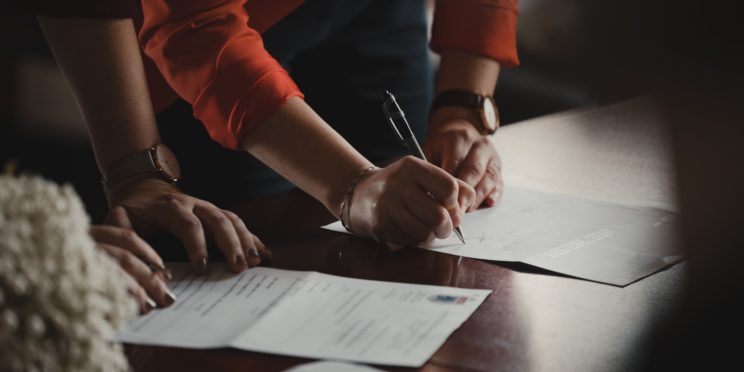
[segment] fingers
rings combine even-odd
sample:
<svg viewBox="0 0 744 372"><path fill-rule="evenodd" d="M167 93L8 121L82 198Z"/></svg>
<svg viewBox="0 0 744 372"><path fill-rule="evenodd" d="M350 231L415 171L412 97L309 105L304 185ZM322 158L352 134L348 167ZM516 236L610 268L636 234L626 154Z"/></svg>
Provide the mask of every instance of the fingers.
<svg viewBox="0 0 744 372"><path fill-rule="evenodd" d="M476 198L476 192L474 188L460 179L457 179L458 185L458 203L460 207L460 210L464 212L469 210L475 206L478 206L475 204Z"/></svg>
<svg viewBox="0 0 744 372"><path fill-rule="evenodd" d="M455 178L450 175L442 169L425 161L410 156L403 159L403 164L406 169L405 172L413 176L416 182L421 189L430 194L443 206L448 210L458 207L458 184Z"/></svg>
<svg viewBox="0 0 744 372"><path fill-rule="evenodd" d="M355 195L359 200L352 204L356 208L363 204L367 207L355 210L354 214L360 212L359 216L367 216L360 220L357 226L368 225L362 229L372 236L396 243L409 244L425 242L435 237L446 238L451 234L455 225L459 224L462 217L460 202L469 203L475 193L468 185L461 196L457 180L439 167L416 158L407 157L364 181ZM367 182L378 185L366 187Z"/></svg>
<svg viewBox="0 0 744 372"><path fill-rule="evenodd" d="M475 186L482 178L486 171L486 168L495 151L493 147L483 141L476 141L473 145L457 173L457 177L469 184Z"/></svg>
<svg viewBox="0 0 744 372"><path fill-rule="evenodd" d="M454 175L459 168L468 153L470 146L470 141L469 141L461 135L459 136L452 134L458 137L455 141L449 143L449 145L443 148L442 151L441 167L448 173Z"/></svg>
<svg viewBox="0 0 744 372"><path fill-rule="evenodd" d="M133 230L132 224L126 211L122 206L116 206L109 212L105 219L104 223L107 225L117 226L122 228L127 229Z"/></svg>
<svg viewBox="0 0 744 372"><path fill-rule="evenodd" d="M241 242L232 220L225 215L224 211L211 204L205 202L203 203L197 203L194 207L194 214L201 220L223 254L230 268L235 272L240 272L246 269L248 265L245 252L243 250Z"/></svg>
<svg viewBox="0 0 744 372"><path fill-rule="evenodd" d="M497 152L495 157L493 161L496 166L497 173L498 173L496 186L493 192L488 196L484 202L487 207L491 207L498 203L502 197L503 193L504 185L503 177L501 171L501 161L500 157Z"/></svg>
<svg viewBox="0 0 744 372"><path fill-rule="evenodd" d="M155 221L168 232L179 239L184 245L195 272L200 273L206 273L208 268L208 258L206 240L202 224L190 207L181 202L177 198L170 197L154 216Z"/></svg>
<svg viewBox="0 0 744 372"><path fill-rule="evenodd" d="M476 195L475 201L473 209L477 208L479 206L484 202L486 198L493 194L497 186L500 173L497 168L493 164L493 162L489 162L489 163L486 167L486 171L484 175L475 187Z"/></svg>
<svg viewBox="0 0 744 372"><path fill-rule="evenodd" d="M140 314L144 315L148 313L157 307L157 305L153 300L148 297L144 289L136 284L128 288L128 291L136 300L140 310Z"/></svg>
<svg viewBox="0 0 744 372"><path fill-rule="evenodd" d="M457 177L475 188L475 199L473 205L469 208L470 212L480 206L489 195L493 194L500 179L500 163L495 149L486 137L474 143L470 151L457 172Z"/></svg>
<svg viewBox="0 0 744 372"><path fill-rule="evenodd" d="M402 197L403 203L409 212L417 219L432 233L439 238L446 238L451 234L454 227L453 225L459 221L453 222L449 211L436 201L419 190L411 189L402 190Z"/></svg>
<svg viewBox="0 0 744 372"><path fill-rule="evenodd" d="M251 267L259 265L263 259L269 260L272 254L256 236L249 232L242 219L233 212L223 210L223 212L227 218L231 221L238 236L244 254L247 259L247 263Z"/></svg>
<svg viewBox="0 0 744 372"><path fill-rule="evenodd" d="M398 207L389 211L386 217L391 226L391 236L385 236L385 240L391 242L395 243L412 245L433 240L436 236L434 230L421 221L417 216L417 212L412 211L408 201L401 201L397 205ZM430 204L436 204L432 199L426 198Z"/></svg>
<svg viewBox="0 0 744 372"><path fill-rule="evenodd" d="M492 191L488 195L484 200L483 204L487 207L492 207L497 204L500 200L502 196L503 190L503 179L501 178L500 171L496 171L498 172L498 176L496 184Z"/></svg>
<svg viewBox="0 0 744 372"><path fill-rule="evenodd" d="M135 213L138 221L145 221L145 225L168 232L182 242L187 252L189 259L197 273L206 273L208 268L208 254L206 234L211 238L222 253L231 270L238 272L259 264L262 258L268 258L271 254L259 239L249 232L241 219L233 213L223 210L208 202L176 192L170 192L156 197L143 207L137 206L124 208L120 207L113 208L107 219L108 222L117 226L132 228L131 213ZM138 241L135 245L138 253L147 253L154 263L160 264L162 260L152 257L153 251L149 250ZM119 243L108 240L112 243Z"/></svg>
<svg viewBox="0 0 744 372"><path fill-rule="evenodd" d="M131 289L132 294L139 300L141 309L143 313L148 312L157 306L162 307L167 307L174 303L177 298L168 290L164 281L158 276L153 274L149 267L140 259L131 252L125 249L106 243L98 243L97 247L103 250L116 260L121 268L135 280L138 285Z"/></svg>
<svg viewBox="0 0 744 372"><path fill-rule="evenodd" d="M164 264L161 258L150 245L145 242L137 233L132 230L113 226L98 225L94 225L90 227L89 233L96 242L110 245L128 250L136 256L147 262L156 264L158 268L164 268ZM170 272L166 270L162 272L165 279L170 279ZM150 268L153 273L161 272L160 271Z"/></svg>

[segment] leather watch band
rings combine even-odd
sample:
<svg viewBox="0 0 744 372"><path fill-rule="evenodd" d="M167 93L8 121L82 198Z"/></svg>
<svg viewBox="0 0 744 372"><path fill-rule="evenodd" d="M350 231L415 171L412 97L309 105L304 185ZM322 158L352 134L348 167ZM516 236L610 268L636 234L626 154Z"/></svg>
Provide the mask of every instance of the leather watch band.
<svg viewBox="0 0 744 372"><path fill-rule="evenodd" d="M460 106L475 109L479 109L482 105L483 96L471 92L460 90L449 90L441 93L436 96L432 103L430 112L433 113L438 109L445 106Z"/></svg>
<svg viewBox="0 0 744 372"><path fill-rule="evenodd" d="M492 97L465 90L448 90L440 93L436 96L432 103L430 111L430 116L439 109L446 106L455 106L464 107L475 111L480 118L479 122L469 122L478 129L481 134L488 135L495 133L499 126L498 110L494 102Z"/></svg>
<svg viewBox="0 0 744 372"><path fill-rule="evenodd" d="M159 144L152 147L124 157L113 162L101 181L106 192L119 183L127 179L134 179L148 177L157 177L170 182L176 182L180 176L180 169L174 155L164 144Z"/></svg>
<svg viewBox="0 0 744 372"><path fill-rule="evenodd" d="M132 154L118 160L111 164L108 171L105 176L103 182L107 189L123 180L134 175L148 173L157 168L152 155L153 148L148 148L147 150Z"/></svg>

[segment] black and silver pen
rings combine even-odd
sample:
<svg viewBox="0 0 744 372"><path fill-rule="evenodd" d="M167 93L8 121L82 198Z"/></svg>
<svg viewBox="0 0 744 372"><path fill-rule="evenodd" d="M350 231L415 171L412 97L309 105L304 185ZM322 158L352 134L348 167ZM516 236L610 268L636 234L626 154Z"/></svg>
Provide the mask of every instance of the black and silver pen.
<svg viewBox="0 0 744 372"><path fill-rule="evenodd" d="M398 137L409 150L411 154L425 161L427 161L424 153L418 143L408 123L402 110L398 104L394 96L389 91L385 91L382 98L383 102L383 111L387 120ZM461 227L458 226L453 230L461 242L465 243L464 237L462 233Z"/></svg>

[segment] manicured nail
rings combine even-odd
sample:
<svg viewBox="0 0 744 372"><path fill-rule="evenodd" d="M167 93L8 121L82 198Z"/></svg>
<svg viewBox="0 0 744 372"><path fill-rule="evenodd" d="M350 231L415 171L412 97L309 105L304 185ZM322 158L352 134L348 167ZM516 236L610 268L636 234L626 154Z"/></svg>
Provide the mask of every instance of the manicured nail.
<svg viewBox="0 0 744 372"><path fill-rule="evenodd" d="M157 303L152 299L148 297L145 302L147 310L149 311L154 309L157 307Z"/></svg>
<svg viewBox="0 0 744 372"><path fill-rule="evenodd" d="M242 267L246 265L246 262L244 256L241 254L237 254L234 261L237 266Z"/></svg>
<svg viewBox="0 0 744 372"><path fill-rule="evenodd" d="M172 292L166 290L165 299L166 306L170 306L171 305L175 302L177 298L176 297Z"/></svg>
<svg viewBox="0 0 744 372"><path fill-rule="evenodd" d="M165 269L163 272L163 274L167 281L172 279L172 274L170 270L169 269Z"/></svg>
<svg viewBox="0 0 744 372"><path fill-rule="evenodd" d="M208 261L207 257L202 257L197 263L196 267L197 273L204 274L206 274L208 270Z"/></svg>
<svg viewBox="0 0 744 372"><path fill-rule="evenodd" d="M260 255L257 250L256 248L253 248L249 250L249 255L252 257L260 257Z"/></svg>

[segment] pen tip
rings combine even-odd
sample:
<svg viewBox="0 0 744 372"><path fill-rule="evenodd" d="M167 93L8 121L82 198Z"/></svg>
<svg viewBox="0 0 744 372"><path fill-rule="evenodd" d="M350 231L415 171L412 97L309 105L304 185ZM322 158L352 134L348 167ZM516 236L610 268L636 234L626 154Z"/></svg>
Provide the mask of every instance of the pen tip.
<svg viewBox="0 0 744 372"><path fill-rule="evenodd" d="M456 227L454 231L456 235L459 239L461 242L461 243L465 244L464 235L463 237L462 231L460 227Z"/></svg>

